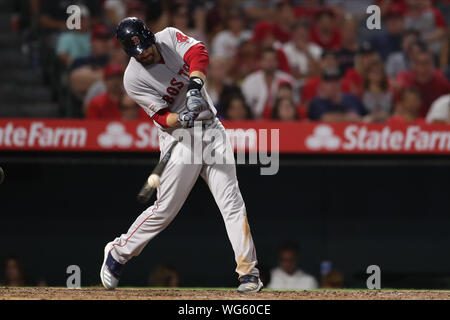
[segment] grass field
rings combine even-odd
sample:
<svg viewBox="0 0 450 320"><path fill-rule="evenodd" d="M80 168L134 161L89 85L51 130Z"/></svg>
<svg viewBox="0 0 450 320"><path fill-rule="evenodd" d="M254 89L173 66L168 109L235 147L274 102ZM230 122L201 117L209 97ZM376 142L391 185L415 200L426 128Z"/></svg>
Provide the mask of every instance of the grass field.
<svg viewBox="0 0 450 320"><path fill-rule="evenodd" d="M56 287L33 288L29 287L21 288L4 288L0 287L0 300L419 300L450 300L450 290L396 290L392 289L378 290L320 290L298 291L279 291L264 289L262 292L254 294L238 294L235 289L190 288L176 289L140 288L121 288L114 291L108 291L102 288L96 287L77 289L55 288Z"/></svg>

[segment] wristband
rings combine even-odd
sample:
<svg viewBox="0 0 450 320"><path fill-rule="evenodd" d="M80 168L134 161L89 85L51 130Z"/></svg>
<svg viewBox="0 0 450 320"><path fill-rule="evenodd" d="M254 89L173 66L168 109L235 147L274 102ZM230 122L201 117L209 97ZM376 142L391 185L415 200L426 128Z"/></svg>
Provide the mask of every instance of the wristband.
<svg viewBox="0 0 450 320"><path fill-rule="evenodd" d="M194 89L201 90L204 84L203 80L199 77L194 76L190 78L190 81L187 89L188 91Z"/></svg>

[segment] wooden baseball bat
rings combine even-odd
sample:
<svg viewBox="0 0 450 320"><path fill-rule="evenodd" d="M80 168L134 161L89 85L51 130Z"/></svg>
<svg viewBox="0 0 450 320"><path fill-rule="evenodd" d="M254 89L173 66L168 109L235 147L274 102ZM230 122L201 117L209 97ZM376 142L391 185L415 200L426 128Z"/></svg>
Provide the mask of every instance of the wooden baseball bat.
<svg viewBox="0 0 450 320"><path fill-rule="evenodd" d="M152 196L155 190L159 185L160 178L171 156L173 149L177 145L179 141L173 142L168 151L157 165L148 178L141 189L137 197L137 202L144 204L148 202Z"/></svg>

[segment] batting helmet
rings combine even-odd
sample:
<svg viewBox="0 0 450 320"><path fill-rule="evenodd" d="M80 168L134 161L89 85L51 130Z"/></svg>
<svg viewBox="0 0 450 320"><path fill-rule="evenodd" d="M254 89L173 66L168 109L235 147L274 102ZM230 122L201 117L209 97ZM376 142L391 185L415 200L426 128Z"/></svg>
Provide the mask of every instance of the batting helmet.
<svg viewBox="0 0 450 320"><path fill-rule="evenodd" d="M128 55L133 57L139 55L155 43L155 38L154 34L150 31L143 21L137 18L133 17L129 17L121 21L118 26L116 32L116 36L120 44L124 50Z"/></svg>

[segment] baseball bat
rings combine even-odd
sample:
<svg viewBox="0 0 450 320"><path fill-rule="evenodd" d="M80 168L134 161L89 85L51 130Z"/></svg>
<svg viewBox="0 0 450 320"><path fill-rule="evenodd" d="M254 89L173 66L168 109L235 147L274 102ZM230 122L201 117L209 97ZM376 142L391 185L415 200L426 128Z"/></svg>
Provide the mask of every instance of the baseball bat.
<svg viewBox="0 0 450 320"><path fill-rule="evenodd" d="M152 196L155 190L159 185L161 176L171 156L173 149L177 145L179 141L174 141L167 152L161 160L156 166L144 184L139 193L137 197L137 202L144 204L148 202Z"/></svg>

